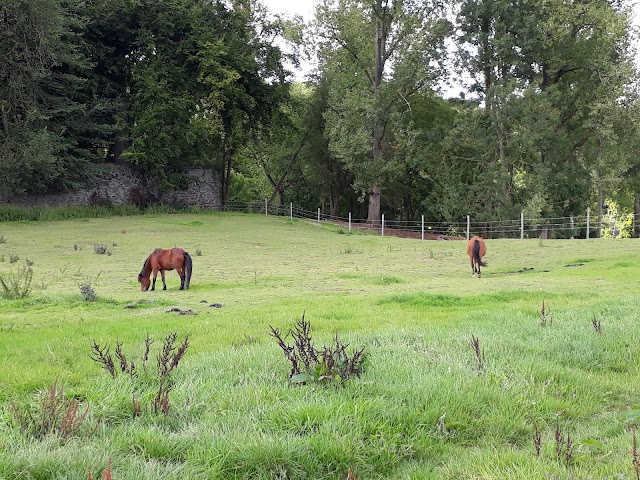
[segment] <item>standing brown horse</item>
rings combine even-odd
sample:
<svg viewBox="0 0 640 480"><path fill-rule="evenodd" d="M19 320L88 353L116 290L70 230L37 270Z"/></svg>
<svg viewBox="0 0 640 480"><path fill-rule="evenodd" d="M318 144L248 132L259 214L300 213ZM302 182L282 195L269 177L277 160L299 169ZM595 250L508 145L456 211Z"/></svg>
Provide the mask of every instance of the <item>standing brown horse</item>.
<svg viewBox="0 0 640 480"><path fill-rule="evenodd" d="M173 248L168 250L157 248L145 261L141 271L138 276L138 281L141 285L141 291L148 291L150 284L150 277L153 272L153 281L151 291L155 290L155 286L158 270L161 275L163 286L163 291L167 289L165 281L165 271L176 270L181 279L180 290L188 289L190 285L190 281L192 272L192 260L189 254L181 248Z"/></svg>
<svg viewBox="0 0 640 480"><path fill-rule="evenodd" d="M487 263L482 261L482 257L486 254L486 246L483 238L478 236L473 236L469 241L467 247L467 253L470 259L471 266L472 270L472 277L477 273L478 278L482 277L481 276L481 266L487 266Z"/></svg>

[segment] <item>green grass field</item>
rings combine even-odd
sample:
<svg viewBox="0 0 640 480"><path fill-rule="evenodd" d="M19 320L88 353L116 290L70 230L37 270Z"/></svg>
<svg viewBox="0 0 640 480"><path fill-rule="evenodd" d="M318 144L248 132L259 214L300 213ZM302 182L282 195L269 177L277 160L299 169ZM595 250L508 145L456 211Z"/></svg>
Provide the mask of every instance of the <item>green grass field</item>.
<svg viewBox="0 0 640 480"><path fill-rule="evenodd" d="M345 479L349 468L359 479L635 479L632 432L627 421L629 408L638 402L640 390L640 241L636 239L550 240L487 240L487 266L481 279L471 277L465 242L416 240L342 233L336 227L259 215L218 213L157 215L57 221L0 223L0 275L5 277L28 259L33 263L33 291L28 298L0 301L0 479L76 479L99 478L110 460L113 479ZM363 376L343 383L292 385L288 382L290 364L269 334L269 325L287 332L304 313L318 347L335 336L370 353L367 368ZM140 368L147 334L154 340L149 372L164 338L172 332L190 339L190 348L173 374L169 414L153 413L154 378ZM179 276L167 272L167 291L141 292L135 277L153 248L181 246L191 253L195 265L190 291L179 291ZM33 434L33 425L43 425L43 394L55 383L88 414L80 429L66 438L54 433ZM93 340L114 350L117 341L142 372L136 379L120 374L114 380L90 357ZM79 289L84 282L98 295L93 303L84 300ZM481 366L470 342L476 337L485 357ZM541 302L550 308L546 326L541 326ZM108 254L96 254L95 244L106 245ZM536 430L540 434L539 455L533 442ZM194 312L190 316L169 311L173 308ZM601 322L601 334L593 327L593 320ZM556 432L565 438L558 446Z"/></svg>

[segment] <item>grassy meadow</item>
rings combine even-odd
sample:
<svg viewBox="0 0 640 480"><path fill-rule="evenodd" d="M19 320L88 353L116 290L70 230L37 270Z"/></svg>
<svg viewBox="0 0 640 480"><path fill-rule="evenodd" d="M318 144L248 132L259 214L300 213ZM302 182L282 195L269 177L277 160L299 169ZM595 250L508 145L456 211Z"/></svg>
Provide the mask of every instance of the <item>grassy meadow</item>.
<svg viewBox="0 0 640 480"><path fill-rule="evenodd" d="M98 479L109 467L113 479L542 479L637 479L628 410L640 400L640 241L636 239L550 240L488 240L482 279L472 277L463 241L425 241L346 233L335 226L251 214L201 213L0 223L0 275L6 278L28 259L33 265L33 291L26 299L0 299L0 479ZM304 314L317 347L331 342L334 336L370 354L364 375L341 383L292 385L288 380L290 364L268 332L271 325L286 333ZM183 246L193 257L194 271L189 291L179 291L179 275L167 271L167 290L141 292L136 279L145 258L157 247ZM169 413L154 412L156 357L165 337L175 331L178 345L188 334L190 346L173 372ZM138 365L139 377L119 373L114 379L90 357L93 341L115 353L116 343ZM54 388L63 389L65 399L78 401L77 429L62 437L48 422ZM142 360L147 336L154 340L147 365ZM82 285L94 291L95 301L85 301ZM96 253L96 244L106 246L105 254Z"/></svg>

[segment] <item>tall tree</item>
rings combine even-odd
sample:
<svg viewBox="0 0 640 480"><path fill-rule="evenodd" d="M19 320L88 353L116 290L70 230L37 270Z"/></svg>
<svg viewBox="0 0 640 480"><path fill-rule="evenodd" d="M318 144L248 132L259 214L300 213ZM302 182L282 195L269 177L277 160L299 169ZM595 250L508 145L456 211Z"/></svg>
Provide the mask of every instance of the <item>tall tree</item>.
<svg viewBox="0 0 640 480"><path fill-rule="evenodd" d="M107 106L100 98L95 96L88 79L91 66L86 56L87 45L82 35L86 24L86 7L84 3L58 0L17 0L0 4L0 167L5 187L12 192L27 192L40 193L63 190L79 186L91 179L92 161L103 157L103 149L111 132L109 122L103 117Z"/></svg>
<svg viewBox="0 0 640 480"><path fill-rule="evenodd" d="M488 168L494 168L500 189L493 192L488 210L512 211L513 202L531 206L539 215L548 216L575 213L584 207L588 194L590 172L598 154L589 145L601 134L606 136L606 129L599 128L592 120L605 105L613 108L630 77L628 47L628 24L626 15L607 1L570 4L560 1L491 2L474 0L463 3L460 17L461 41L470 45L462 59L468 70L477 80L475 88L484 103L486 149L483 157Z"/></svg>
<svg viewBox="0 0 640 480"><path fill-rule="evenodd" d="M323 0L318 6L316 16L316 34L320 47L320 69L332 80L327 120L331 151L355 174L356 187L368 196L368 222L380 221L382 191L393 168L389 139L394 127L390 122L392 111L400 105L405 105L409 96L427 86L434 80L434 73L429 63L436 58L448 25L440 19L442 13L435 2L412 0L374 0L367 2L351 0Z"/></svg>

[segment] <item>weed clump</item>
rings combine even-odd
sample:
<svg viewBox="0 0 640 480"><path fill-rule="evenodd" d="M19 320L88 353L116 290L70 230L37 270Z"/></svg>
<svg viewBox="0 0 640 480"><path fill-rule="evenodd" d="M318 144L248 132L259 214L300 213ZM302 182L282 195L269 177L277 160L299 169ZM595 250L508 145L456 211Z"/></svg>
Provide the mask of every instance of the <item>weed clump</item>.
<svg viewBox="0 0 640 480"><path fill-rule="evenodd" d="M97 254L106 254L108 251L108 247L107 249L106 245L100 244L94 244L94 252Z"/></svg>
<svg viewBox="0 0 640 480"><path fill-rule="evenodd" d="M594 314L593 313L592 320L592 325L594 329L597 334L602 334L602 327L601 320Z"/></svg>
<svg viewBox="0 0 640 480"><path fill-rule="evenodd" d="M155 414L161 413L168 415L170 407L169 394L174 385L171 375L185 354L190 345L188 334L178 347L176 343L178 334L174 332L166 336L161 351L157 354L157 369L156 373L157 387L156 394L153 401L152 408ZM97 363L114 379L120 372L129 375L133 381L140 376L134 361L129 361L124 353L120 342L116 342L115 356L119 364L119 370L111 354L109 345L100 346L94 339L92 346L90 358ZM142 359L143 372L148 373L147 365L153 340L147 335L145 342L145 349ZM142 410L141 402L135 398L135 391L132 398L133 416L139 416Z"/></svg>
<svg viewBox="0 0 640 480"><path fill-rule="evenodd" d="M291 364L291 368L289 378L292 383L321 382L330 382L341 383L350 378L359 376L363 373L368 356L364 351L364 347L355 350L350 355L347 351L348 344L343 344L336 334L332 345L316 349L310 334L311 325L305 318L303 313L302 319L297 322L293 329L283 336L279 330L270 325L270 334L276 341ZM293 345L289 345L285 340L289 336L293 337Z"/></svg>
<svg viewBox="0 0 640 480"><path fill-rule="evenodd" d="M553 322L554 317L552 313L548 304L545 304L545 302L543 299L541 308L539 312L539 322L542 327L546 327L547 325L551 326Z"/></svg>
<svg viewBox="0 0 640 480"><path fill-rule="evenodd" d="M64 442L81 434L85 424L89 410L88 403L85 408L81 408L80 402L74 399L65 398L63 387L58 386L57 380L45 391L40 393L38 406L36 408L26 407L21 408L12 403L13 414L20 427L21 432L29 435L39 440L50 434L54 434Z"/></svg>
<svg viewBox="0 0 640 480"><path fill-rule="evenodd" d="M16 272L12 272L5 275L0 275L0 297L9 300L24 298L28 297L31 293L32 289L33 269L28 265L24 265Z"/></svg>
<svg viewBox="0 0 640 480"><path fill-rule="evenodd" d="M470 344L473 351L475 355L476 364L477 368L477 372L479 375L483 373L485 369L486 363L485 354L484 350L481 346L479 338L472 335Z"/></svg>
<svg viewBox="0 0 640 480"><path fill-rule="evenodd" d="M92 302L96 300L96 293L91 283L89 282L83 282L79 284L80 293L82 297L85 302Z"/></svg>

